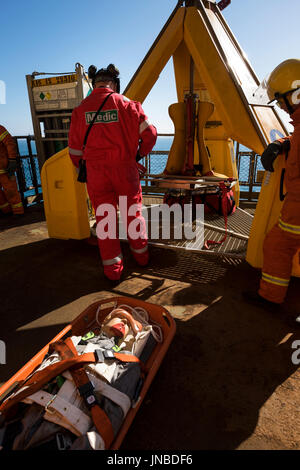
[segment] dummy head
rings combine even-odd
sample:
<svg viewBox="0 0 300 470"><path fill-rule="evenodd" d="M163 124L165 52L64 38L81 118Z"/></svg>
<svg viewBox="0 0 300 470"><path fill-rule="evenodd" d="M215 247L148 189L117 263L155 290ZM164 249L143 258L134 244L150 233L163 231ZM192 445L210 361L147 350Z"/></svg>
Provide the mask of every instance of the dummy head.
<svg viewBox="0 0 300 470"><path fill-rule="evenodd" d="M142 326L139 322L134 319L132 315L125 310L120 308L117 308L110 313L104 320L101 328L104 333L109 337L116 336L114 337L124 338L130 333L136 336L136 334L142 330Z"/></svg>

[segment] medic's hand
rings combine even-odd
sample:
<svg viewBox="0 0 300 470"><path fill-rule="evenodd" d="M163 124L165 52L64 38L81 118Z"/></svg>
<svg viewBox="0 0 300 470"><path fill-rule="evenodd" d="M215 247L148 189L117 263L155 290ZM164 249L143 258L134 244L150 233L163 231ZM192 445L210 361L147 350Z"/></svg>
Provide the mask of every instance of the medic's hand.
<svg viewBox="0 0 300 470"><path fill-rule="evenodd" d="M270 144L267 147L264 151L261 156L261 161L263 166L265 170L270 172L274 172L273 163L279 154L284 150L286 150L286 146L285 142L287 142L289 145L289 141L285 141L284 143L279 142L280 141L275 141Z"/></svg>
<svg viewBox="0 0 300 470"><path fill-rule="evenodd" d="M8 165L6 169L8 176L11 177L13 176L17 168L17 164L15 159L10 159Z"/></svg>
<svg viewBox="0 0 300 470"><path fill-rule="evenodd" d="M147 170L144 166L138 163L137 162L137 167L139 174L140 179L143 178Z"/></svg>
<svg viewBox="0 0 300 470"><path fill-rule="evenodd" d="M139 152L139 151L138 149L136 156L136 162L139 162L142 158L143 160L144 156L141 156Z"/></svg>

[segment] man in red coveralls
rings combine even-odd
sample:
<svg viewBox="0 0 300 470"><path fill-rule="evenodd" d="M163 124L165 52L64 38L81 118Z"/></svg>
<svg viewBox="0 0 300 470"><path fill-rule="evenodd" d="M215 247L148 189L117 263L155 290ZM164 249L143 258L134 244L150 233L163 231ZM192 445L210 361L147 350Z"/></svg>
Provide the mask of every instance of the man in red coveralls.
<svg viewBox="0 0 300 470"><path fill-rule="evenodd" d="M17 166L16 162L17 152L17 147L15 141L6 128L0 125L0 213L5 214L11 214L20 215L24 213L24 209L18 189L15 174Z"/></svg>
<svg viewBox="0 0 300 470"><path fill-rule="evenodd" d="M73 164L78 168L80 159L84 159L86 163L87 181L87 189L96 214L98 243L106 277L114 282L119 280L123 270L123 261L119 238L110 234L107 238L99 238L98 231L99 224L107 215L105 209L107 204L111 205L116 211L120 196L127 196L127 213L123 212L123 204L119 206L123 221L127 227L127 234L133 256L139 265L147 265L149 258L145 221L141 214L142 194L136 158L146 156L152 149L155 144L157 136L156 128L149 122L139 102L130 100L119 93L119 71L111 64L105 69L98 70L93 65L89 69L89 76L92 80L94 90L78 107L73 110L69 135L69 151ZM85 149L83 149L84 138L90 123L101 104L110 93L112 93L96 118L88 136ZM128 228L132 222L137 222L139 226L139 236L133 238ZM113 221L110 218L111 226L116 225L116 216ZM134 210L129 210L132 205Z"/></svg>
<svg viewBox="0 0 300 470"><path fill-rule="evenodd" d="M265 170L273 172L273 162L280 153L288 154L286 165L285 182L287 193L285 197L279 220L266 236L264 241L263 250L264 257L260 287L258 293L244 293L244 297L251 302L275 311L283 303L286 295L292 271L292 264L294 256L300 248L300 59L290 59L277 66L270 76L267 83L267 91L271 101L277 100L280 107L290 114L294 128L293 134L289 137L278 140L270 144L262 154L261 160ZM300 321L299 316L296 322Z"/></svg>

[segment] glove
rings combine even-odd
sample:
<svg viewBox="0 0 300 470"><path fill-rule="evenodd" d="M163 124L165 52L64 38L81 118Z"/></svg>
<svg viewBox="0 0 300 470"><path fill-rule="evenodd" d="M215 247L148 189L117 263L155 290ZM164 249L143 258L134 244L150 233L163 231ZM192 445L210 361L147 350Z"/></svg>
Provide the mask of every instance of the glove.
<svg viewBox="0 0 300 470"><path fill-rule="evenodd" d="M8 165L6 169L8 176L10 177L14 176L14 174L17 168L17 165L16 160L12 159L10 159Z"/></svg>
<svg viewBox="0 0 300 470"><path fill-rule="evenodd" d="M261 162L265 170L270 172L274 172L273 163L277 157L283 150L284 146L281 142L277 141L275 141L270 144L267 147L264 151L261 156Z"/></svg>
<svg viewBox="0 0 300 470"><path fill-rule="evenodd" d="M144 158L144 156L141 156L139 152L139 151L138 149L136 156L136 162L137 162Z"/></svg>

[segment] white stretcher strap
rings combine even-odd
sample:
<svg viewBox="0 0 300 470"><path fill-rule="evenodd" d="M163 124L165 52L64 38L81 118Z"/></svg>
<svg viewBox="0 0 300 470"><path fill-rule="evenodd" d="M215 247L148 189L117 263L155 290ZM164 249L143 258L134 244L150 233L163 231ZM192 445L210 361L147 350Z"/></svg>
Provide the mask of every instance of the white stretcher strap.
<svg viewBox="0 0 300 470"><path fill-rule="evenodd" d="M95 431L91 431L87 433L87 438L92 449L95 450L105 450L105 444L103 439L100 435L100 434Z"/></svg>
<svg viewBox="0 0 300 470"><path fill-rule="evenodd" d="M90 380L94 386L96 392L100 392L103 396L109 399L122 408L123 413L125 418L131 406L131 401L129 397L125 393L121 392L110 385L99 379L93 375L92 375L87 371Z"/></svg>
<svg viewBox="0 0 300 470"><path fill-rule="evenodd" d="M95 375L99 375L100 379L104 380L106 382L110 383L112 380L116 370L117 366L117 361L107 360L103 361L105 362L91 363L87 364L85 367L86 371L92 370L93 371ZM96 349L99 349L99 345L89 342L86 346L84 350L84 354L85 353L95 352Z"/></svg>
<svg viewBox="0 0 300 470"><path fill-rule="evenodd" d="M125 417L131 407L131 401L129 397L125 393L121 392L110 385L96 376L97 370L91 371L88 367L86 369L89 379L94 387L95 391L101 393L104 397L108 398L116 404L121 407ZM59 392L59 395L63 388L68 384L70 388L69 388L67 393L69 394L64 397L70 400L72 396L78 392L69 371L64 371L63 376L67 379ZM89 343L88 351L90 352L99 348L96 344ZM87 350L85 348L85 353Z"/></svg>
<svg viewBox="0 0 300 470"><path fill-rule="evenodd" d="M25 403L31 403L33 402L45 407L45 413L44 418L49 421L56 423L68 429L76 435L80 436L87 433L87 431L92 427L92 419L84 413L78 408L68 402L57 395L52 395L42 390L41 390L31 395L24 400Z"/></svg>

